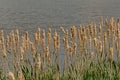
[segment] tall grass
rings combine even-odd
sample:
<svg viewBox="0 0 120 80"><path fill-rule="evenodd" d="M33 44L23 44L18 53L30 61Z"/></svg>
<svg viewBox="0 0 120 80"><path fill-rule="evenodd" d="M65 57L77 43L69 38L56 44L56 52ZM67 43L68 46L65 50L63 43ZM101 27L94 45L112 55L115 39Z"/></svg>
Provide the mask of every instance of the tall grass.
<svg viewBox="0 0 120 80"><path fill-rule="evenodd" d="M10 34L4 35L4 30L0 30L0 79L3 80L98 80L96 79L103 80L119 80L120 78L120 19L119 17L116 21L113 16L109 19L105 19L105 21L101 18L99 24L93 23L91 22L87 25L80 24L80 26L79 27L73 26L68 29L61 27L60 33L56 30L55 29L53 33L49 27L47 31L43 30L45 29L38 28L33 34L33 38L31 40L29 32L27 31L22 35L19 34L19 29L13 30L9 33ZM62 59L59 55L63 55ZM60 61L61 60L64 62L60 63Z"/></svg>

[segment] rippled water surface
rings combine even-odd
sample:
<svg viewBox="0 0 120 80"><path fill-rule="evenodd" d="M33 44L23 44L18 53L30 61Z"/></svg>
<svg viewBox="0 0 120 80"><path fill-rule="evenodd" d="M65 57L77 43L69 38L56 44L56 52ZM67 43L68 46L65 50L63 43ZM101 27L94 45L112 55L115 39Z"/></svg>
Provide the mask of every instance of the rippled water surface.
<svg viewBox="0 0 120 80"><path fill-rule="evenodd" d="M66 28L71 27L69 26L74 25L78 26L81 23L87 24L90 20L97 22L98 22L100 16L104 16L102 17L105 18L113 16L116 18L120 16L120 0L0 0L0 29L3 29L4 31L9 32L10 30L18 28L22 31L28 30L29 32L33 33L37 28L39 26L46 29L47 27L51 26L56 29L59 30L59 27L62 26ZM63 64L63 59L64 55L60 56L61 62L60 64L64 65ZM61 55L63 52L63 44L60 51Z"/></svg>
<svg viewBox="0 0 120 80"><path fill-rule="evenodd" d="M98 20L100 16L107 17L113 16L116 17L114 18L119 17L120 13L120 0L0 0L0 24L1 24L0 28L8 30L11 29L18 27L20 29L27 29L31 30L35 28L36 26L40 25L40 26L45 28L52 25L52 26L57 28L57 27L61 26L68 27L72 25L78 25L81 23L87 23L89 20L96 21Z"/></svg>

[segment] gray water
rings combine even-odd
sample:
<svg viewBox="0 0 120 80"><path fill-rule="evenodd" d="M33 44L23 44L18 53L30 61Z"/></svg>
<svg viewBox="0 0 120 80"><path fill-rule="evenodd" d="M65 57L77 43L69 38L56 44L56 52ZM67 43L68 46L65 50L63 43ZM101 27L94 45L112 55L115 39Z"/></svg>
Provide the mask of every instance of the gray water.
<svg viewBox="0 0 120 80"><path fill-rule="evenodd" d="M72 25L78 25L81 23L86 23L90 21L90 20L98 22L100 16L102 16L105 18L113 16L116 18L119 17L120 13L120 0L0 0L0 25L1 23L0 29L10 30L16 28L16 27L23 30L30 30L34 29L39 26L43 28L50 26L57 28L60 26L67 27L71 26Z"/></svg>
<svg viewBox="0 0 120 80"><path fill-rule="evenodd" d="M103 18L108 18L112 16L116 18L120 16L120 0L0 0L0 29L2 29L8 32L13 29L15 29L17 28L24 32L26 30L28 30L30 32L34 32L37 28L39 26L46 29L47 27L51 26L54 28L59 29L60 26L67 28L73 25L75 25L77 26L81 23L85 24L89 22L91 20L95 22L98 22L100 16L103 16ZM64 65L63 60L64 55L59 56L61 60L60 59L60 64ZM61 54L65 52L63 52L64 47L62 46L60 50L60 52Z"/></svg>

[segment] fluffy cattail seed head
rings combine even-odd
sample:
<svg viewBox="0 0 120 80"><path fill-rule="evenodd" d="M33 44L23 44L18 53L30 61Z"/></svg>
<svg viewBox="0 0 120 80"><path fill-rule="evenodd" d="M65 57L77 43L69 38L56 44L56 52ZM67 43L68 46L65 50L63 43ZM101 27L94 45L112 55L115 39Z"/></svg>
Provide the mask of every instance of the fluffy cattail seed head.
<svg viewBox="0 0 120 80"><path fill-rule="evenodd" d="M107 29L107 37L110 38L110 29Z"/></svg>
<svg viewBox="0 0 120 80"><path fill-rule="evenodd" d="M65 34L66 33L63 27L60 27L61 31Z"/></svg>
<svg viewBox="0 0 120 80"><path fill-rule="evenodd" d="M71 37L72 39L76 39L77 33L76 27L74 26L72 26L71 29Z"/></svg>
<svg viewBox="0 0 120 80"><path fill-rule="evenodd" d="M94 57L94 52L91 52L90 55L90 57L88 58L93 59Z"/></svg>
<svg viewBox="0 0 120 80"><path fill-rule="evenodd" d="M40 45L40 32L41 32L40 28L38 28L37 35L38 41L38 45Z"/></svg>
<svg viewBox="0 0 120 80"><path fill-rule="evenodd" d="M110 47L109 54L111 59L113 59L114 55L114 52L113 47Z"/></svg>
<svg viewBox="0 0 120 80"><path fill-rule="evenodd" d="M22 71L19 71L18 74L18 80L23 80L23 76Z"/></svg>
<svg viewBox="0 0 120 80"><path fill-rule="evenodd" d="M109 23L107 19L105 19L105 23L106 29L108 29Z"/></svg>
<svg viewBox="0 0 120 80"><path fill-rule="evenodd" d="M23 47L20 47L20 60L23 60L24 51Z"/></svg>
<svg viewBox="0 0 120 80"><path fill-rule="evenodd" d="M69 52L71 56L72 54L72 52L73 50L71 46L68 47L68 52Z"/></svg>
<svg viewBox="0 0 120 80"><path fill-rule="evenodd" d="M18 50L19 42L19 33L18 29L16 29L15 40L15 52L19 51Z"/></svg>
<svg viewBox="0 0 120 80"><path fill-rule="evenodd" d="M46 50L46 57L49 57L49 47L47 45Z"/></svg>
<svg viewBox="0 0 120 80"><path fill-rule="evenodd" d="M25 36L21 36L21 45L24 50L25 52L26 50L26 43Z"/></svg>
<svg viewBox="0 0 120 80"><path fill-rule="evenodd" d="M100 44L99 49L100 53L102 53L103 46L101 45Z"/></svg>
<svg viewBox="0 0 120 80"><path fill-rule="evenodd" d="M34 42L29 41L30 45L30 49L32 53L33 57L35 57L36 51L35 52L35 47L33 43Z"/></svg>
<svg viewBox="0 0 120 80"><path fill-rule="evenodd" d="M7 52L5 46L3 46L3 51L2 49L3 55L3 57L6 58L7 54Z"/></svg>
<svg viewBox="0 0 120 80"><path fill-rule="evenodd" d="M9 80L15 80L14 74L11 72L9 72L8 75Z"/></svg>
<svg viewBox="0 0 120 80"><path fill-rule="evenodd" d="M57 43L56 41L57 45L57 49L61 48L60 47L60 37L61 36L57 35Z"/></svg>
<svg viewBox="0 0 120 80"><path fill-rule="evenodd" d="M51 30L51 28L49 28L48 31L48 46L50 47L52 39Z"/></svg>
<svg viewBox="0 0 120 80"><path fill-rule="evenodd" d="M16 33L15 38L16 43L20 42L19 41L19 33L18 29L16 29Z"/></svg>
<svg viewBox="0 0 120 80"><path fill-rule="evenodd" d="M34 40L36 45L39 45L39 41L37 35L37 33L34 33Z"/></svg>
<svg viewBox="0 0 120 80"><path fill-rule="evenodd" d="M89 24L89 29L90 35L92 38L93 33L93 29L92 24Z"/></svg>
<svg viewBox="0 0 120 80"><path fill-rule="evenodd" d="M29 35L28 31L26 31L24 36L25 38L25 44L24 42L26 50L28 50L29 46Z"/></svg>
<svg viewBox="0 0 120 80"><path fill-rule="evenodd" d="M39 69L40 69L41 65L41 63L40 54L37 54L37 59L36 68Z"/></svg>
<svg viewBox="0 0 120 80"><path fill-rule="evenodd" d="M97 32L96 29L96 24L94 24L94 26L93 31L95 37Z"/></svg>
<svg viewBox="0 0 120 80"><path fill-rule="evenodd" d="M0 30L0 37L4 36L4 34L3 30Z"/></svg>
<svg viewBox="0 0 120 80"><path fill-rule="evenodd" d="M45 30L43 28L42 33L42 40L44 38L45 40Z"/></svg>
<svg viewBox="0 0 120 80"><path fill-rule="evenodd" d="M45 39L43 37L42 42L42 50L44 54L45 46Z"/></svg>
<svg viewBox="0 0 120 80"><path fill-rule="evenodd" d="M77 43L73 43L73 50L76 55L77 47Z"/></svg>
<svg viewBox="0 0 120 80"><path fill-rule="evenodd" d="M90 46L89 44L90 48L92 44L92 39L90 35L89 42Z"/></svg>
<svg viewBox="0 0 120 80"><path fill-rule="evenodd" d="M6 41L6 48L9 48L9 36L7 34Z"/></svg>
<svg viewBox="0 0 120 80"><path fill-rule="evenodd" d="M99 36L101 36L102 32L102 26L103 25L99 24L99 34L98 32Z"/></svg>
<svg viewBox="0 0 120 80"><path fill-rule="evenodd" d="M97 38L94 38L94 46L97 47Z"/></svg>

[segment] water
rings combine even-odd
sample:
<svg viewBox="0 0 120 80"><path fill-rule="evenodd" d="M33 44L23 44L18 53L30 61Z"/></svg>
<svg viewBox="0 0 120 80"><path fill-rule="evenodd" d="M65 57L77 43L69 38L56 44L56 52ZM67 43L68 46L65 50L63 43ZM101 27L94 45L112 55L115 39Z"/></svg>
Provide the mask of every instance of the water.
<svg viewBox="0 0 120 80"><path fill-rule="evenodd" d="M71 27L69 26L74 25L78 26L81 23L85 24L89 22L91 20L97 22L98 22L100 16L102 16L105 18L113 16L116 18L120 16L120 0L0 0L0 29L2 29L6 31L4 32L9 32L10 30L18 28L19 29L23 32L26 30L27 30L32 33L36 30L38 26L39 26L46 29L47 27L51 26L54 28L59 29L60 26L62 26L66 28ZM61 58L65 57L62 55L60 56L59 56L61 60L60 63L60 64L64 65L63 63L63 59ZM62 54L64 50L62 49L65 47L61 47L60 52Z"/></svg>
<svg viewBox="0 0 120 80"><path fill-rule="evenodd" d="M53 26L53 27L57 28L60 26L68 27L72 25L78 25L81 23L86 23L90 21L90 20L94 21L98 21L99 17L102 16L105 18L107 17L114 16L115 18L119 17L120 11L120 0L0 0L0 25L1 23L0 29L10 30L16 28L16 27L23 30L31 30L40 25L40 27L45 28L49 26Z"/></svg>

